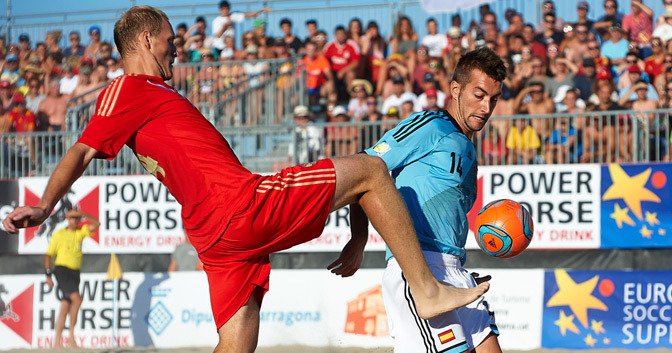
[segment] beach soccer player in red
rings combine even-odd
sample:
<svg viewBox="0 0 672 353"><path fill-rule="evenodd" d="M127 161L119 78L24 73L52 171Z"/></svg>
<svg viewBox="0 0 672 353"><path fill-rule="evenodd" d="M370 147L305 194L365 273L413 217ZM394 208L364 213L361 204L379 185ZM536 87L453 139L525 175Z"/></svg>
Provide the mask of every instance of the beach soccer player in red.
<svg viewBox="0 0 672 353"><path fill-rule="evenodd" d="M125 74L111 82L99 95L95 113L78 141L67 152L52 174L39 205L16 208L3 222L4 229L15 234L19 228L39 225L49 216L55 205L95 158L113 159L124 145L129 146L145 169L163 183L182 206L182 216L184 227L204 266L209 282L211 304L219 336L216 352L254 352L257 343L259 326L259 310L264 293L268 290L270 266L268 255L320 236L329 213L348 204L362 208L393 253L408 280L418 312L426 319L467 304L479 298L490 286L486 283L474 288L460 289L443 285L436 280L427 266L419 246L410 217L381 159L363 154L292 167L270 176L255 175L243 167L224 138L189 101L164 82L171 79L175 55L174 32L165 13L148 6L137 6L128 10L115 24L114 39L123 60ZM335 274L350 276L361 264L361 241L350 241L331 268ZM367 232L367 223L354 221L352 232Z"/></svg>

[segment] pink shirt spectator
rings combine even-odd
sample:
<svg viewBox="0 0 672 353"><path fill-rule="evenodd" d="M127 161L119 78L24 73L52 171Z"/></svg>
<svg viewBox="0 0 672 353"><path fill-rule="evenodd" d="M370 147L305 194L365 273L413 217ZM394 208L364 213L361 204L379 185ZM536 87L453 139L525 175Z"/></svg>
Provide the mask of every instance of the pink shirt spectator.
<svg viewBox="0 0 672 353"><path fill-rule="evenodd" d="M651 40L653 31L653 23L652 18L648 16L641 10L637 15L631 13L624 16L623 19L622 28L629 33L629 40L640 43L645 43Z"/></svg>
<svg viewBox="0 0 672 353"><path fill-rule="evenodd" d="M334 40L327 44L324 49L324 54L330 63L333 71L338 72L345 67L354 61L359 60L360 56L358 44L352 40L347 40L345 43L341 44Z"/></svg>

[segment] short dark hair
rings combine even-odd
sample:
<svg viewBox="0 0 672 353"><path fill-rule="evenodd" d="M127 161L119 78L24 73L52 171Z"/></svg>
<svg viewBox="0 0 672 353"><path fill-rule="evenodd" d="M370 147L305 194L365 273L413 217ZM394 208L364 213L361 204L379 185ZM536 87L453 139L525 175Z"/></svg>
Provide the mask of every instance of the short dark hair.
<svg viewBox="0 0 672 353"><path fill-rule="evenodd" d="M432 22L434 22L436 24L437 22L435 18L433 17L429 17L426 22L428 24Z"/></svg>
<svg viewBox="0 0 672 353"><path fill-rule="evenodd" d="M187 24L184 22L180 23L179 23L176 28L179 29L184 29L186 31L188 28Z"/></svg>
<svg viewBox="0 0 672 353"><path fill-rule="evenodd" d="M342 25L338 25L337 27L336 25L334 32L342 31L346 31L344 26Z"/></svg>
<svg viewBox="0 0 672 353"><path fill-rule="evenodd" d="M465 86L470 79L471 79L471 72L477 69L483 72L489 77L498 82L503 82L506 77L506 69L503 62L495 52L485 46L467 53L460 59L455 69L453 76L453 80L460 84L461 86Z"/></svg>
<svg viewBox="0 0 672 353"><path fill-rule="evenodd" d="M206 22L205 17L201 16L197 16L199 17L196 17L195 22L201 22L205 23Z"/></svg>
<svg viewBox="0 0 672 353"><path fill-rule="evenodd" d="M317 21L314 19L308 19L305 23L306 26L310 24L312 24L317 25Z"/></svg>
<svg viewBox="0 0 672 353"><path fill-rule="evenodd" d="M219 2L219 7L220 9L225 8L229 8L230 10L230 5L228 1L224 0L223 0Z"/></svg>
<svg viewBox="0 0 672 353"><path fill-rule="evenodd" d="M292 24L292 21L288 18L285 17L280 20L279 24L281 27L285 24L288 24L291 28Z"/></svg>

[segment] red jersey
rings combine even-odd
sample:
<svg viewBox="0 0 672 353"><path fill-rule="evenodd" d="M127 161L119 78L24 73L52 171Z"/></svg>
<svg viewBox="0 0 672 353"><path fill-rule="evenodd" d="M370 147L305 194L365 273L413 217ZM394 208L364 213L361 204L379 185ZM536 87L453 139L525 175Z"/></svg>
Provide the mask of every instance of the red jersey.
<svg viewBox="0 0 672 353"><path fill-rule="evenodd" d="M144 168L162 182L181 205L184 225L192 243L199 253L208 249L219 239L226 229L232 217L238 210L243 209L251 202L260 176L253 174L243 167L225 139L213 126L189 101L163 82L159 77L144 75L124 75L112 81L99 95L95 113L78 142L88 145L98 151L97 158L113 159L125 144L131 148Z"/></svg>
<svg viewBox="0 0 672 353"><path fill-rule="evenodd" d="M339 44L335 39L327 44L324 49L324 55L329 61L333 71L338 72L345 67L355 61L359 60L360 57L358 44L350 39L343 44Z"/></svg>
<svg viewBox="0 0 672 353"><path fill-rule="evenodd" d="M9 114L11 118L12 127L12 131L19 133L23 133L30 132L34 131L36 118L34 113L30 110L26 110L23 114L19 112L19 108L13 108Z"/></svg>

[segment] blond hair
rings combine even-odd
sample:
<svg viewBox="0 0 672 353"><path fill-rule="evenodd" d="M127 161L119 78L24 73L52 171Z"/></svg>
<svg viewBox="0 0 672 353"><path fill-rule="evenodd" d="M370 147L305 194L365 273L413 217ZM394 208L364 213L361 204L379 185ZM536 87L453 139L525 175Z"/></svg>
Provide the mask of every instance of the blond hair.
<svg viewBox="0 0 672 353"><path fill-rule="evenodd" d="M142 6L135 6L125 12L115 24L114 29L114 40L118 50L122 57L124 57L136 49L138 44L136 39L139 33L143 31L148 31L150 35L155 36L161 32L163 21L169 21L167 15L162 11L150 6L140 5Z"/></svg>

